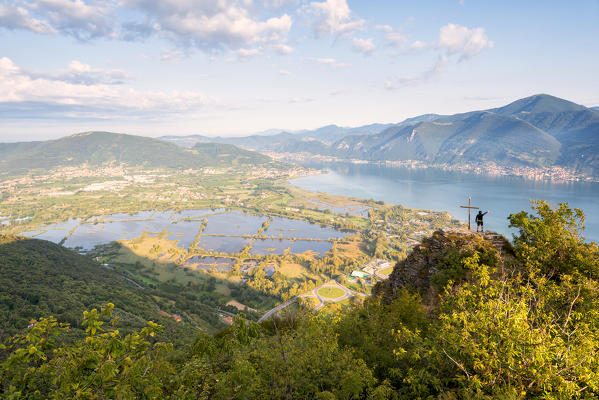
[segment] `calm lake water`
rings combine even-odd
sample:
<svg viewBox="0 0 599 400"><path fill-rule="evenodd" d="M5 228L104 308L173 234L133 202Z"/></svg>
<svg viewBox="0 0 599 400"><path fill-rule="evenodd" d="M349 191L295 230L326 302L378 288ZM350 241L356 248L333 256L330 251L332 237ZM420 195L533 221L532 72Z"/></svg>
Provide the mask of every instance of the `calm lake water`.
<svg viewBox="0 0 599 400"><path fill-rule="evenodd" d="M333 194L363 198L370 198L417 208L447 211L457 219L467 223L468 212L459 205L467 205L468 196L472 196L472 206L479 206L483 211L490 210L484 220L486 229L493 230L511 237L511 231L508 227L507 217L511 214L524 210L531 211L529 199L547 200L553 207L562 202L568 202L570 206L582 209L585 214L585 236L587 240L599 242L599 183L589 182L577 182L559 183L543 181L533 181L518 177L492 177L430 169L419 169L393 168L375 165L340 163L315 164L311 163L304 166L328 170L327 174L313 175L292 180L292 184L311 191L323 191Z"/></svg>

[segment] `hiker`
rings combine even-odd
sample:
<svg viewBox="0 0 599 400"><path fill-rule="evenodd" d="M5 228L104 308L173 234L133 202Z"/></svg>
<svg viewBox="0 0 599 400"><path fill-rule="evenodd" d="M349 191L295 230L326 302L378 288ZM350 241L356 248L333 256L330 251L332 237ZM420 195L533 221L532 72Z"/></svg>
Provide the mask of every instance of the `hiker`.
<svg viewBox="0 0 599 400"><path fill-rule="evenodd" d="M483 213L483 212L479 210L478 214L477 214L475 219L477 224L477 232L479 232L479 226L480 228L480 232L484 232L483 217L489 212L487 211Z"/></svg>

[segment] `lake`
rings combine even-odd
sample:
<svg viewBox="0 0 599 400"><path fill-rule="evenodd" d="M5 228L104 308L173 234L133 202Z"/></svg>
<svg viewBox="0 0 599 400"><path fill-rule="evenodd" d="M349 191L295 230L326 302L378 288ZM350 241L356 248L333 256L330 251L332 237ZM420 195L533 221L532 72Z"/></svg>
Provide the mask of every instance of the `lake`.
<svg viewBox="0 0 599 400"><path fill-rule="evenodd" d="M472 204L490 212L484 217L485 228L504 234L511 238L511 231L508 227L507 215L524 210L531 211L529 199L542 199L555 206L560 202L568 202L571 207L581 208L585 214L585 236L587 240L599 241L599 182L569 182L563 183L527 180L521 177L475 175L435 169L419 169L397 168L367 164L335 163L304 163L303 166L327 170L326 174L312 175L291 180L292 184L309 191L325 191L332 194L362 198L371 198L415 208L447 211L457 219L467 223L468 211L459 207L468 203L468 196L472 196Z"/></svg>

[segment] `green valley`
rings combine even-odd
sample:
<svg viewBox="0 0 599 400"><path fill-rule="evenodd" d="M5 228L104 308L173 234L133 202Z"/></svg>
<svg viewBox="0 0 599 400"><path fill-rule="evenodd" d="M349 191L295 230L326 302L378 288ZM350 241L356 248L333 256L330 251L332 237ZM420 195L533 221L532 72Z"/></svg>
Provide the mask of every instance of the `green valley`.
<svg viewBox="0 0 599 400"><path fill-rule="evenodd" d="M25 171L14 167L1 182L3 196L0 202L0 216L4 216L1 233L18 234L62 244L94 259L96 268L116 272L130 288L179 294L177 299L155 300L154 315L179 315L181 322L211 332L229 322L231 316L244 311L247 318L257 320L267 311L334 279L350 293L369 294L373 285L388 275L380 272L405 256L419 239L437 229L459 225L445 213L417 210L370 200L349 198L305 191L290 185L288 179L316 171L272 161L264 156L229 145L198 144L189 150L156 140L116 134L92 133L68 137L54 142L31 144L35 151L13 153L14 163L28 165L30 156L36 158L37 166ZM311 303L308 297L298 297L298 305L327 310L345 306L354 301L361 302L364 297L351 294L348 301ZM356 275L373 259L387 260L386 264ZM204 307L211 316L193 317L192 304ZM67 157L71 145L81 150L76 161ZM4 318L11 327L24 327L25 320L15 324ZM144 154L151 163L136 158L135 154ZM162 151L169 159L152 156ZM109 145L111 136L118 147ZM114 299L117 311L122 305ZM175 162L170 157L182 157Z"/></svg>

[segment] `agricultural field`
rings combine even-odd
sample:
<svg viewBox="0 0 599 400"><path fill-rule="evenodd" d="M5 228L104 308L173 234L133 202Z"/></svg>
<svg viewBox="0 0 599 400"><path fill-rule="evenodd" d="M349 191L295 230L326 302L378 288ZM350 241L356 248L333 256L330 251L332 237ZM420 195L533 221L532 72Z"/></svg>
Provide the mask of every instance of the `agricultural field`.
<svg viewBox="0 0 599 400"><path fill-rule="evenodd" d="M427 212L374 201L309 192L290 185L289 179L314 172L288 165L266 164L255 168L215 167L181 171L136 168L58 168L45 173L31 173L0 182L3 188L0 200L1 233L13 233L54 242L86 254L141 286L156 287L165 283L196 290L198 299L233 314L241 312L234 304L243 304L258 315L284 302L311 291L332 279L347 286L354 293L368 293L377 280L376 276L352 281L350 274L375 258L389 260L392 264L406 256L415 235L458 224L445 213ZM320 297L333 298L344 290L326 287L319 290Z"/></svg>

